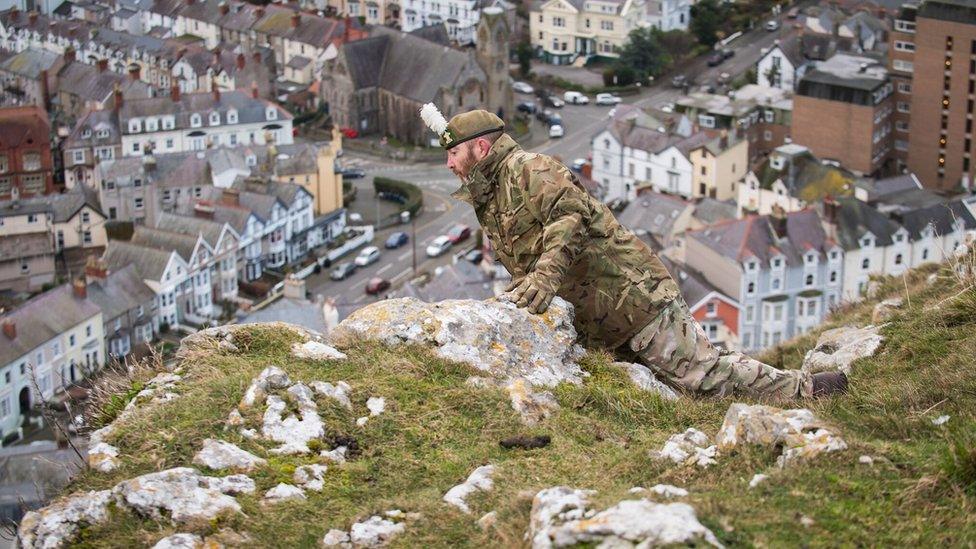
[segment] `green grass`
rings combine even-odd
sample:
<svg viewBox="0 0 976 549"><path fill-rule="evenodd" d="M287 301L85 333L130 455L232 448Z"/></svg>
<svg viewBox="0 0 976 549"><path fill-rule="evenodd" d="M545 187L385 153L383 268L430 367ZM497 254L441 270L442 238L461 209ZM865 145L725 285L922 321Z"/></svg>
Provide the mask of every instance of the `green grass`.
<svg viewBox="0 0 976 549"><path fill-rule="evenodd" d="M670 403L636 390L610 364L610 355L590 352L581 363L591 375L582 386L561 386L554 391L562 409L539 427L522 427L503 392L464 386L470 368L442 360L419 348L391 349L361 342L348 350L348 361L313 362L291 359L288 349L297 336L260 326L234 337L242 354L203 354L192 358L181 398L161 406L145 408L119 427L112 441L120 448L125 465L109 475L86 471L69 490L104 489L130 476L189 464L206 437L221 438L268 458L268 466L253 474L258 493L239 497L244 513L190 528L204 536L226 528L248 536L254 547L315 547L330 528L348 529L352 522L393 508L422 513L393 544L400 547L469 547L524 546L532 495L541 488L562 484L599 490L594 499L601 507L628 497L629 487L669 483L687 488L700 519L728 546L962 546L976 544L976 368L976 296L945 269L933 287L924 282L931 269L884 282L878 299L900 295L908 298L902 313L883 329L887 340L879 355L855 364L849 395L804 404L838 429L850 448L783 471L775 469L775 449L752 447L719 457L719 465L704 470L655 461L648 456L672 434L693 426L714 436L732 399L686 398ZM270 444L223 431L223 422L257 372L272 364L286 368L293 380L346 380L353 388L353 413L323 398L318 403L329 436L355 439L356 455L344 466L329 465L323 492L308 492L308 500L264 507L260 495L279 482L289 482L295 468L317 458L268 456ZM84 528L79 547L119 547L153 543L178 529L117 511L109 524ZM479 465L496 463L495 490L469 498L473 513L467 516L440 502L444 493ZM810 333L762 357L793 369L817 338ZM517 434L552 436L549 447L533 450L504 450L498 441ZM823 328L870 322L871 302L836 313ZM354 426L369 396L387 397L387 411L361 428ZM499 513L496 527L483 532L474 521L491 509ZM748 489L748 481L759 471L772 477L755 489ZM945 413L952 417L944 427L934 427L930 420ZM874 465L858 464L861 454L874 457ZM257 422L261 413L249 410L244 417Z"/></svg>

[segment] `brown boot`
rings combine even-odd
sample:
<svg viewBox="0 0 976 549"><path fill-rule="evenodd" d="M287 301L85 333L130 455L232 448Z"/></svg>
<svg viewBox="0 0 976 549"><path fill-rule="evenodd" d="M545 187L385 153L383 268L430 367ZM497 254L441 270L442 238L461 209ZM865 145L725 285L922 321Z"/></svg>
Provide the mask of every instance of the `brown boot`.
<svg viewBox="0 0 976 549"><path fill-rule="evenodd" d="M829 372L822 372L814 374L812 378L813 384L812 396L817 397L846 393L848 388L848 378L843 372L835 371Z"/></svg>

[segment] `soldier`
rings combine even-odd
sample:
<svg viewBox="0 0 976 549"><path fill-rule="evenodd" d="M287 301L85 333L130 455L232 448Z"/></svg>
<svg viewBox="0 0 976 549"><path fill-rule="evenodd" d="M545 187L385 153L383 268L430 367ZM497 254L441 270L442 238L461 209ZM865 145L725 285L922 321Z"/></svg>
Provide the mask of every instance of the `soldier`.
<svg viewBox="0 0 976 549"><path fill-rule="evenodd" d="M725 395L735 392L779 400L845 392L848 378L841 373L828 372L812 375L796 370L779 370L740 353L720 351L711 345L699 324L691 316L677 286L659 259L645 244L617 222L609 209L582 189L575 174L549 156L525 151L505 132L503 120L485 110L476 110L454 116L448 123L431 103L421 109L421 116L448 152L447 165L463 184L453 196L471 204L499 260L512 275L508 298L533 313L543 313L556 294L575 305L575 326L588 345L603 347L647 366L658 376L690 393Z"/></svg>

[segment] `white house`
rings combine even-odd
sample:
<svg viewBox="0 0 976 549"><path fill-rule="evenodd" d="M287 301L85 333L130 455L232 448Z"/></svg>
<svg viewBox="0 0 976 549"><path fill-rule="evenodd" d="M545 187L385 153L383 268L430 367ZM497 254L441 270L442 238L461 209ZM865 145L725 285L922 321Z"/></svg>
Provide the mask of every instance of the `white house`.
<svg viewBox="0 0 976 549"><path fill-rule="evenodd" d="M688 31L691 16L690 12L691 6L694 2L690 0L646 0L646 15L642 24L667 32L674 30Z"/></svg>
<svg viewBox="0 0 976 549"><path fill-rule="evenodd" d="M165 251L120 241L110 240L104 256L105 264L112 270L118 270L130 264L134 264L143 280L157 295L157 322L161 325L174 326L184 319L185 305L181 305L193 298L192 282L188 282L189 278L189 269L187 263L175 250Z"/></svg>
<svg viewBox="0 0 976 549"><path fill-rule="evenodd" d="M767 49L764 48L756 65L757 85L769 88L776 88L792 92L806 70L806 63L800 51L800 43L798 38L794 38L785 42L775 41L773 46Z"/></svg>
<svg viewBox="0 0 976 549"><path fill-rule="evenodd" d="M444 24L447 30L448 36L464 46L475 42L475 31L480 18L481 3L474 0L403 0L400 21L401 29L406 33L428 25Z"/></svg>

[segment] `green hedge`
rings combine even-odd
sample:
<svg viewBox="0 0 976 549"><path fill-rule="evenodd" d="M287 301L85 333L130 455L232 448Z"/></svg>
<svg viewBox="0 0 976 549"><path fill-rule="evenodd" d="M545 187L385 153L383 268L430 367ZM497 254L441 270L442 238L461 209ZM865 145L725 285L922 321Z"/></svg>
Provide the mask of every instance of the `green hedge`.
<svg viewBox="0 0 976 549"><path fill-rule="evenodd" d="M342 188L343 186L343 204L345 205L349 204L355 200L357 193L357 188L349 181L343 181Z"/></svg>
<svg viewBox="0 0 976 549"><path fill-rule="evenodd" d="M423 193L417 186L409 182L382 177L374 177L374 188L377 194L400 202L402 205L401 211L410 211L411 217L415 217L423 205Z"/></svg>

